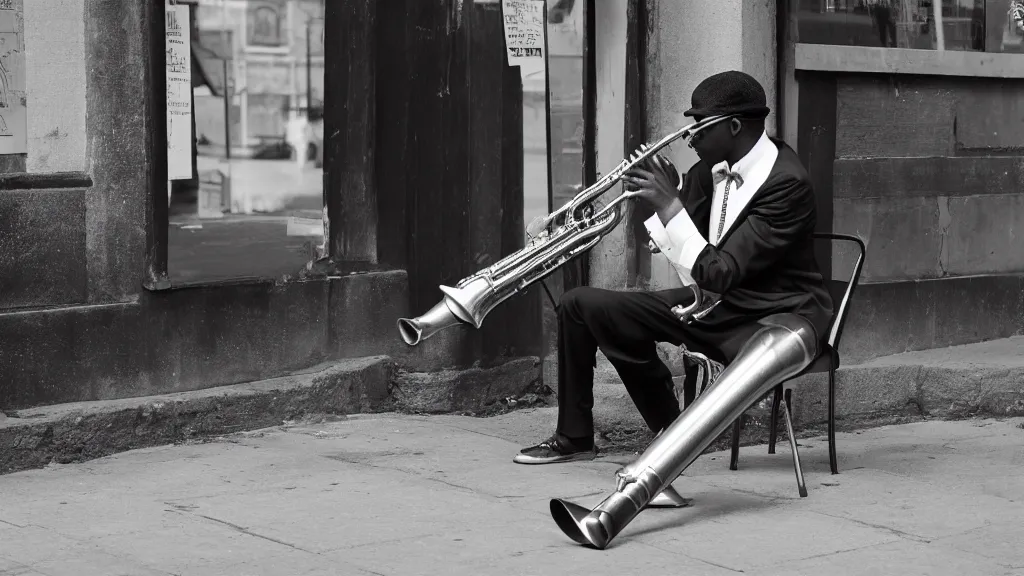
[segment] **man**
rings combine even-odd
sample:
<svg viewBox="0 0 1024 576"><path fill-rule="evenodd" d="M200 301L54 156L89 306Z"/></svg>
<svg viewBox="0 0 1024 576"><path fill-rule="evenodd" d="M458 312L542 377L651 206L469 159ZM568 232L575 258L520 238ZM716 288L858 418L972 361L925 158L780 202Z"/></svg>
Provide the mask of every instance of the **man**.
<svg viewBox="0 0 1024 576"><path fill-rule="evenodd" d="M290 109L290 117L286 127L286 141L292 147L294 155L295 167L299 172L304 171L308 160L309 144L311 140L311 133L312 129L306 116L295 109Z"/></svg>
<svg viewBox="0 0 1024 576"><path fill-rule="evenodd" d="M731 70L710 77L699 84L692 96L692 108L684 114L698 121L710 116L726 115L730 117L695 133L689 143L700 159L681 180L669 161L659 157L623 177L627 190L636 190L656 214L645 223L653 242L676 269L685 285L694 282L704 291L720 295L718 303L702 318L685 323L676 314L693 300L690 288L645 292L626 292L584 287L564 293L558 309L558 420L555 435L542 443L522 450L514 460L528 465L592 458L596 453L593 440L593 379L596 353L599 348L615 368L648 427L658 434L681 414L671 374L657 354L656 342L670 342L722 365L731 361L750 337L762 327L756 321L775 313L795 313L809 320L820 338L825 335L831 318L832 303L815 260L811 235L816 225L815 197L809 178L794 151L782 141L767 137L764 126L769 110L763 88L752 76ZM696 372L686 370L686 405L693 400Z"/></svg>
<svg viewBox="0 0 1024 576"><path fill-rule="evenodd" d="M896 19L894 16L894 8L899 8L890 0L868 0L867 6L873 20L873 24L879 34L880 46L885 47L897 47L898 43L896 29Z"/></svg>

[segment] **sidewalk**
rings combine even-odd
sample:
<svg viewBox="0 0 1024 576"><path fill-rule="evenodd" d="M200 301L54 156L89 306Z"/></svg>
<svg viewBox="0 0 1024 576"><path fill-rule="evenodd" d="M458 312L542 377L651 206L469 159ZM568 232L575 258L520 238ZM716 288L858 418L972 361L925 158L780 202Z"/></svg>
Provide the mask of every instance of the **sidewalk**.
<svg viewBox="0 0 1024 576"><path fill-rule="evenodd" d="M695 501L692 509L644 511L604 552L583 548L565 538L548 515L548 499L564 496L591 507L612 491L614 470L629 454L608 454L593 462L529 467L510 462L516 450L551 433L557 413L544 407L488 418L383 415L352 417L327 424L277 427L220 438L208 443L137 450L83 463L0 476L0 574L25 576L98 575L426 575L759 574L1024 575L1024 475L1024 418L920 423L839 435L840 476L829 475L824 438L803 439L801 449L810 497L798 498L787 443L770 456L763 445L742 449L739 472L729 471L727 453L703 455L674 485Z"/></svg>

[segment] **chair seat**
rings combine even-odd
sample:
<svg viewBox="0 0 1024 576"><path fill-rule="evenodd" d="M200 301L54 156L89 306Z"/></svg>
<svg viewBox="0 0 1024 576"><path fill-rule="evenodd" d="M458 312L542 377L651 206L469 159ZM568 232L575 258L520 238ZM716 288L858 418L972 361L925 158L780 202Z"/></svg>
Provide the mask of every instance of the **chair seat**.
<svg viewBox="0 0 1024 576"><path fill-rule="evenodd" d="M815 360L802 371L797 377L808 374L825 373L838 368L840 364L839 354L831 347L824 343L822 351Z"/></svg>

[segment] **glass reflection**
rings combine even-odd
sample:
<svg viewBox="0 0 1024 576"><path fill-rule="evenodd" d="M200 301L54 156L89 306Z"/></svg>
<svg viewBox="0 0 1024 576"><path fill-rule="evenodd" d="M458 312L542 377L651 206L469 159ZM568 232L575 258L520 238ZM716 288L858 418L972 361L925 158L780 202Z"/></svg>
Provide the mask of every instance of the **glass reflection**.
<svg viewBox="0 0 1024 576"><path fill-rule="evenodd" d="M278 278L295 275L323 250L322 198L324 59L324 0L201 0L192 7L192 42L195 139L194 158L196 179L172 182L169 198L169 239L168 272L172 283L216 281L246 277Z"/></svg>
<svg viewBox="0 0 1024 576"><path fill-rule="evenodd" d="M792 0L790 5L796 7L797 41L801 43L963 51L1021 52L1022 29L1012 14L1014 0Z"/></svg>
<svg viewBox="0 0 1024 576"><path fill-rule="evenodd" d="M523 83L524 118L524 221L528 223L563 205L581 189L583 164L583 9L573 0L547 0L548 16L548 53L545 61L520 66ZM550 125L551 148L549 165L547 131ZM550 117L547 110L546 91L550 97ZM549 200L549 171L551 183L551 191Z"/></svg>
<svg viewBox="0 0 1024 576"><path fill-rule="evenodd" d="M553 208L560 208L582 190L584 133L583 92L584 67L583 56L585 20L583 3L572 0L549 0L551 15L549 23L549 52L551 108L550 114L552 150L551 159Z"/></svg>

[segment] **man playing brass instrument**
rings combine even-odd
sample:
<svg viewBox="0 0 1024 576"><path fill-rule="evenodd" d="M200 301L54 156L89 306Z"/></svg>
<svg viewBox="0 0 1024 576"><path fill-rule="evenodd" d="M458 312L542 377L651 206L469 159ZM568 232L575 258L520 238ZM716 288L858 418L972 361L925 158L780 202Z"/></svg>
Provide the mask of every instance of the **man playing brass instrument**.
<svg viewBox="0 0 1024 576"><path fill-rule="evenodd" d="M711 76L699 84L692 95L692 108L684 113L698 121L719 114L728 118L695 132L689 143L700 159L681 179L670 161L657 155L642 169L631 170L623 179L628 191L637 191L655 213L645 224L653 242L668 259L686 285L695 283L704 291L720 295L718 302L704 315L684 324L676 314L693 300L691 289L683 288L649 292L631 292L582 287L563 294L558 310L558 420L555 435L542 443L522 450L514 460L528 465L592 458L596 453L593 438L593 382L596 353L599 348L615 368L648 427L657 434L670 425L681 413L671 373L657 354L656 342L669 342L713 361L719 367L732 361L748 339L763 326L756 321L776 313L793 313L809 320L820 340L826 334L833 306L815 259L811 235L816 226L816 204L809 176L790 146L765 134L765 119L769 112L764 89L751 75L731 70ZM697 372L687 369L685 405L694 400Z"/></svg>

